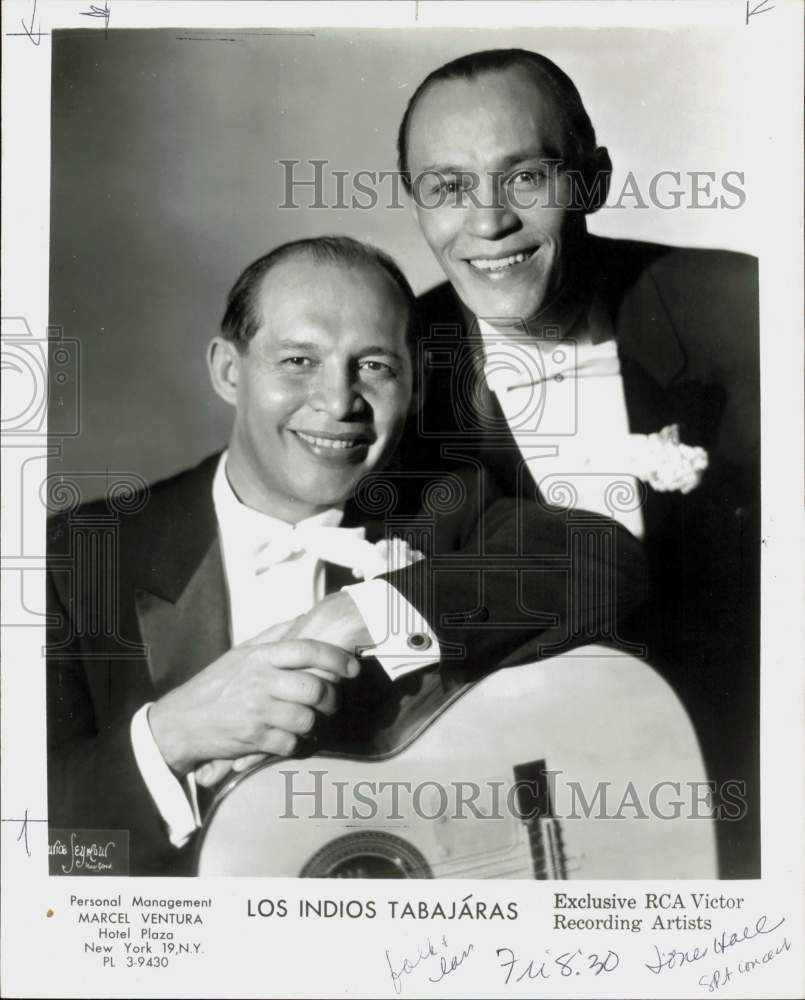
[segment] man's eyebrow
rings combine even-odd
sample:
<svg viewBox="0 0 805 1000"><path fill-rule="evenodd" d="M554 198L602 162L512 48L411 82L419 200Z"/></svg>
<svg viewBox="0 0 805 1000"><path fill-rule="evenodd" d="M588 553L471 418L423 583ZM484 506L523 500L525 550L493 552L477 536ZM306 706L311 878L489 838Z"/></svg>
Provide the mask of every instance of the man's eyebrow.
<svg viewBox="0 0 805 1000"><path fill-rule="evenodd" d="M374 345L359 349L359 356L363 357L368 355L379 354L393 359L399 362L403 362L403 356L387 347Z"/></svg>
<svg viewBox="0 0 805 1000"><path fill-rule="evenodd" d="M320 345L310 341L298 341L290 339L283 339L278 341L276 346L282 350L314 351L320 349Z"/></svg>
<svg viewBox="0 0 805 1000"><path fill-rule="evenodd" d="M505 171L511 167L523 162L534 161L554 161L562 159L560 152L552 147L542 147L536 151L532 149L528 150L520 151L510 154L501 160L501 169Z"/></svg>
<svg viewBox="0 0 805 1000"><path fill-rule="evenodd" d="M316 352L322 349L322 345L308 341L298 341L288 338L277 341L276 348L283 351L290 350L297 352ZM393 359L399 362L403 362L403 355L382 345L369 345L360 349L355 353L360 357L379 354Z"/></svg>
<svg viewBox="0 0 805 1000"><path fill-rule="evenodd" d="M494 167L489 169L498 172L504 172L513 166L523 162L534 161L554 161L563 159L558 150L549 147L536 149L531 148L517 151L508 154L496 163ZM473 174L477 172L467 167L447 162L430 164L418 171L418 176L430 173L439 174Z"/></svg>

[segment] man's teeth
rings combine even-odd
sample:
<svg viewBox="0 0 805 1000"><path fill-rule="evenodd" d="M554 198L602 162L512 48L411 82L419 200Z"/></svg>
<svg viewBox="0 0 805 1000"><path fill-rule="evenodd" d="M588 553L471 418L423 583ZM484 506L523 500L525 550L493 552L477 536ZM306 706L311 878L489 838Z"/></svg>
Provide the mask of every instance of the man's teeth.
<svg viewBox="0 0 805 1000"><path fill-rule="evenodd" d="M532 252L521 252L505 258L493 259L486 259L482 258L470 259L469 263L476 269L490 271L500 271L519 263L523 262L530 257Z"/></svg>
<svg viewBox="0 0 805 1000"><path fill-rule="evenodd" d="M357 439L347 440L324 438L314 436L300 431L295 431L298 436L308 443L322 448L339 449L348 449L357 446L359 442Z"/></svg>

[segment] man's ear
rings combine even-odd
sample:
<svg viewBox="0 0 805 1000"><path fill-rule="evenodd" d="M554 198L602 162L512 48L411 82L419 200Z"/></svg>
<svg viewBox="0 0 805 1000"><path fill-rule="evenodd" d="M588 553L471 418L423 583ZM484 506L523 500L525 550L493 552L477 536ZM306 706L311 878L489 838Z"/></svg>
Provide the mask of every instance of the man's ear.
<svg viewBox="0 0 805 1000"><path fill-rule="evenodd" d="M242 363L242 356L233 342L217 335L210 343L207 352L207 362L212 385L217 395L230 405L235 406L237 402L237 391Z"/></svg>

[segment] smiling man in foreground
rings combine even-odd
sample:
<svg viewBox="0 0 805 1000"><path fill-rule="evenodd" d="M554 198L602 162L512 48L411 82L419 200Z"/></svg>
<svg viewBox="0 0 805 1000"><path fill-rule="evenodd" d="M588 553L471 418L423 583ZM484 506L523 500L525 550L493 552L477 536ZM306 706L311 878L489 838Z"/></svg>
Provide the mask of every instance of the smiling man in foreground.
<svg viewBox="0 0 805 1000"><path fill-rule="evenodd" d="M534 660L550 645L590 643L643 598L645 579L641 548L622 528L593 514L584 532L600 530L603 543L574 558L567 520L527 504L529 531L522 537L514 506L475 473L445 459L440 472L376 478L389 461L416 399L412 349L415 332L412 291L396 265L383 254L347 238L322 238L286 244L249 266L231 291L220 335L207 352L213 388L235 411L229 449L118 506L101 501L55 517L49 524L48 608L52 622L48 645L49 824L53 830L127 831L132 874L187 874L193 870L193 840L206 806L193 777L199 770L263 754L288 755L304 740L335 727L338 739L391 744L406 730L406 705L447 695L463 682L505 663ZM315 611L334 590L341 613L329 632L317 631ZM97 527L112 524L116 543L108 562L97 558ZM435 577L430 561L451 552L464 556ZM384 538L410 528L417 545L391 544ZM485 587L484 627L478 630L478 579ZM282 625L313 609L291 633ZM512 572L512 556L516 556L524 574ZM419 547L428 547L431 560L419 559ZM373 654L358 664L360 649Z"/></svg>

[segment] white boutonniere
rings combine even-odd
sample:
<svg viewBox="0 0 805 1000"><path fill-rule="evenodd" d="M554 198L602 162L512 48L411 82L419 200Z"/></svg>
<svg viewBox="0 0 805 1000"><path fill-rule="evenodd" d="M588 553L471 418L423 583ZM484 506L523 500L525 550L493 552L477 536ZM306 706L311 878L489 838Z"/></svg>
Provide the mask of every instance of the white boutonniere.
<svg viewBox="0 0 805 1000"><path fill-rule="evenodd" d="M366 557L359 568L353 569L353 575L358 579L370 579L386 573L405 568L425 558L423 553L414 549L405 541L397 536L389 539L382 539L373 545L367 547Z"/></svg>
<svg viewBox="0 0 805 1000"><path fill-rule="evenodd" d="M708 452L699 446L689 446L681 443L678 424L672 424L653 434L645 436L640 463L643 467L637 475L659 493L677 491L685 495L698 486L708 465Z"/></svg>

